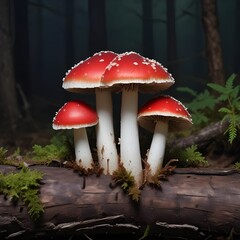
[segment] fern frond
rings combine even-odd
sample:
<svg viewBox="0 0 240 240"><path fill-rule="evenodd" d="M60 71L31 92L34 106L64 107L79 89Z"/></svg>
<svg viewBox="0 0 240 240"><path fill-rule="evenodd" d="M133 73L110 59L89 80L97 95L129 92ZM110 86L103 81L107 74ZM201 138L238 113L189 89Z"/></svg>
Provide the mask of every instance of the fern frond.
<svg viewBox="0 0 240 240"><path fill-rule="evenodd" d="M185 149L177 149L175 150L171 153L172 157L179 159L179 162L181 166L188 167L192 167L207 166L208 164L207 160L204 157L201 152L198 151L197 145L193 145L189 147L188 147Z"/></svg>
<svg viewBox="0 0 240 240"><path fill-rule="evenodd" d="M190 95L194 97L197 97L198 93L197 95L197 92L192 89L188 87L178 87L177 90L184 93L188 93Z"/></svg>
<svg viewBox="0 0 240 240"><path fill-rule="evenodd" d="M227 80L226 79L226 84L225 85L226 89L231 90L233 89L233 83L236 77L236 74L232 74L232 76L231 74Z"/></svg>
<svg viewBox="0 0 240 240"><path fill-rule="evenodd" d="M229 125L226 131L225 130L225 134L228 133L228 137L229 135L228 139L231 144L232 144L233 140L237 137L237 123L236 119L237 120L235 115L229 115Z"/></svg>
<svg viewBox="0 0 240 240"><path fill-rule="evenodd" d="M225 94L226 90L226 88L225 87L220 85L221 84L212 83L208 83L207 86L211 88L217 92L221 94Z"/></svg>

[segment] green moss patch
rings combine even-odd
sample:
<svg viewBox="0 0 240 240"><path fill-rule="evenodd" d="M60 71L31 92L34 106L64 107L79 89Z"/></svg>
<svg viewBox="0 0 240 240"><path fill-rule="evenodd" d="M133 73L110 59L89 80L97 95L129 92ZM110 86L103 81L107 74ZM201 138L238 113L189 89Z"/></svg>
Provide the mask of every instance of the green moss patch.
<svg viewBox="0 0 240 240"><path fill-rule="evenodd" d="M44 211L42 204L40 200L39 193L40 182L43 176L41 172L24 167L18 172L13 172L6 174L0 173L0 194L4 194L8 198L10 198L13 202L22 201L25 203L28 209L28 212L33 220L37 220L41 215Z"/></svg>

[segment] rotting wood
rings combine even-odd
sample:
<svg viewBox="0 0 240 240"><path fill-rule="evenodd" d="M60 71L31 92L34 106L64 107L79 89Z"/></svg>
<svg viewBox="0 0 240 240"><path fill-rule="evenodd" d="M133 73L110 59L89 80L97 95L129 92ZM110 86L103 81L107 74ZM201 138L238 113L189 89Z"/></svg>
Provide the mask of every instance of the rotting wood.
<svg viewBox="0 0 240 240"><path fill-rule="evenodd" d="M89 237L99 235L103 236L128 234L130 238L137 239L142 236L147 226L150 226L149 235L154 236L175 236L187 239L205 239L211 234L217 233L228 234L233 230L240 235L240 190L239 186L240 174L236 171L231 170L221 174L221 170L211 170L211 174L206 174L209 170L191 169L177 169L175 173L168 177L168 181L163 182L161 188L156 188L152 186L144 186L139 203L135 203L123 191L120 187L113 184L110 176L89 176L84 178L70 169L41 166L32 167L41 171L45 174L41 188L41 199L44 205L45 212L39 222L33 223L28 214L23 204L13 205L10 200L0 196L0 239L16 239L20 237L27 239L33 236L37 239L46 236L74 236L87 234ZM7 172L16 168L1 165L0 171Z"/></svg>

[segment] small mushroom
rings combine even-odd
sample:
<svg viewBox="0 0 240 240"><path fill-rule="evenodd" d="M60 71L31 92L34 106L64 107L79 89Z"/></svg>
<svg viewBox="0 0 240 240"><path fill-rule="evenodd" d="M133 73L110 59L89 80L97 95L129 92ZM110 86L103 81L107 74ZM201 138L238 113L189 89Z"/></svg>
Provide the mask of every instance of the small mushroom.
<svg viewBox="0 0 240 240"><path fill-rule="evenodd" d="M134 52L126 52L115 57L106 69L102 77L102 87L106 86L108 89L112 89L122 91L121 115L120 140L120 159L125 169L131 172L135 179L137 185L141 186L143 178L141 159L137 119L138 105L138 92L149 92L154 93L168 88L174 83L174 79L172 77L162 65L156 61L145 58Z"/></svg>
<svg viewBox="0 0 240 240"><path fill-rule="evenodd" d="M79 100L75 101L70 101L64 104L59 110L54 117L52 126L54 130L65 129L73 129L74 133L75 155L76 159L76 163L83 168L87 169L92 168L93 160L91 150L90 148L86 130L86 127L90 127L96 125L98 122L98 117L96 112L90 106L83 102Z"/></svg>
<svg viewBox="0 0 240 240"><path fill-rule="evenodd" d="M72 69L67 72L65 77L63 80L63 88L67 90L72 92L83 93L90 93L95 92L96 96L96 110L99 118L99 122L96 128L97 148L99 164L103 171L104 174L112 174L114 170L118 169L118 162L119 160L115 141L114 126L113 127L112 99L111 92L107 88L103 89L100 88L101 84L101 77L105 69L108 65L117 55L117 54L111 51L101 51L75 65Z"/></svg>
<svg viewBox="0 0 240 240"><path fill-rule="evenodd" d="M150 174L153 175L157 173L162 167L165 150L167 132L172 131L176 131L185 130L191 127L192 123L191 117L187 110L181 102L170 96L160 96L151 100L142 106L138 114L138 121L141 126L149 131L154 132L150 148L148 154L147 159L150 169Z"/></svg>

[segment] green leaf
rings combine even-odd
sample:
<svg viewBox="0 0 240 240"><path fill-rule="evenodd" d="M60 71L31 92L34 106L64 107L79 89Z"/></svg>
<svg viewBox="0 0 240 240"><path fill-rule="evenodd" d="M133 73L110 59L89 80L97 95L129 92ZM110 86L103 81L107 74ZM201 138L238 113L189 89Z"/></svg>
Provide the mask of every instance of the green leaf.
<svg viewBox="0 0 240 240"><path fill-rule="evenodd" d="M228 79L226 81L225 87L228 89L233 89L233 83L236 77L236 74L231 74L233 75L230 75Z"/></svg>
<svg viewBox="0 0 240 240"><path fill-rule="evenodd" d="M226 88L225 87L218 84L212 83L208 83L207 86L220 93L225 94L226 92Z"/></svg>
<svg viewBox="0 0 240 240"><path fill-rule="evenodd" d="M218 110L218 111L222 113L225 113L230 114L233 112L231 110L225 107L223 107Z"/></svg>
<svg viewBox="0 0 240 240"><path fill-rule="evenodd" d="M233 99L237 98L239 94L240 87L239 86L235 86L237 87L233 88L231 95Z"/></svg>

